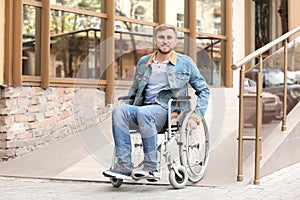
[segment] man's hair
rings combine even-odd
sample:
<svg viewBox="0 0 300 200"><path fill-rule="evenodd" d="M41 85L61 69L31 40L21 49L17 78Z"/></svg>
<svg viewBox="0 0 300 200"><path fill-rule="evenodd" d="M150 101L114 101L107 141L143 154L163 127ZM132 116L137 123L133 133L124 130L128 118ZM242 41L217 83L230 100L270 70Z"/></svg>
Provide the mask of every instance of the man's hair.
<svg viewBox="0 0 300 200"><path fill-rule="evenodd" d="M157 34L157 32L166 30L170 29L174 31L176 38L177 36L177 32L175 27L169 24L162 24L158 26L157 26L154 31L154 36L158 35Z"/></svg>

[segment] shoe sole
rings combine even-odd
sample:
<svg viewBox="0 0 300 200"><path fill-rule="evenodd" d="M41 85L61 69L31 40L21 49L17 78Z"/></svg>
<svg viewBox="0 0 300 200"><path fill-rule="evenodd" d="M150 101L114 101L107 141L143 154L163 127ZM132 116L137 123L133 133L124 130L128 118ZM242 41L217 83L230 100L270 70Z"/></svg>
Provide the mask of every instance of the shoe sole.
<svg viewBox="0 0 300 200"><path fill-rule="evenodd" d="M126 180L133 180L133 177L126 175L124 175L112 172L103 172L103 175L106 177L119 179Z"/></svg>
<svg viewBox="0 0 300 200"><path fill-rule="evenodd" d="M154 182L160 180L161 176L160 178L160 175L156 175L152 173L145 174L143 173L135 173L132 175L134 179L146 179L151 182Z"/></svg>

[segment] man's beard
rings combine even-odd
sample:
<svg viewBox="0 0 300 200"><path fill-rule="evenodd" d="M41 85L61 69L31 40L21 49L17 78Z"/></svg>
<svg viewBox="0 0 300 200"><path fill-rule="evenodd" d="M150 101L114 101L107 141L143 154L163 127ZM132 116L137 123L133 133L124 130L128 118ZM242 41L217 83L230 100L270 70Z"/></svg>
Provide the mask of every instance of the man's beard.
<svg viewBox="0 0 300 200"><path fill-rule="evenodd" d="M163 54L169 54L172 50L173 49L169 49L168 51L162 51L161 48L158 48L158 51Z"/></svg>

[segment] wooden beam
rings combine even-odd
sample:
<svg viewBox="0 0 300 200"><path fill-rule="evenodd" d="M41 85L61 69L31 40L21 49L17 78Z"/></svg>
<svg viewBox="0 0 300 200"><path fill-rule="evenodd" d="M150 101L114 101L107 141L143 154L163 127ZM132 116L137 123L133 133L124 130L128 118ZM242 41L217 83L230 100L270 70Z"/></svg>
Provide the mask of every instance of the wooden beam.
<svg viewBox="0 0 300 200"><path fill-rule="evenodd" d="M50 0L44 0L43 2L42 15L42 25L41 44L41 57L43 61L41 64L41 75L42 79L41 86L43 88L47 88L50 86L49 79L50 59Z"/></svg>
<svg viewBox="0 0 300 200"><path fill-rule="evenodd" d="M229 1L226 1L225 7L226 9L226 20L225 18L226 24L226 35L227 39L226 44L226 53L225 70L225 87L232 87L232 68L231 68L233 56L232 58L232 47L233 43L232 28L232 0ZM225 1L224 2L225 4Z"/></svg>
<svg viewBox="0 0 300 200"><path fill-rule="evenodd" d="M22 84L22 29L23 15L19 13L23 13L23 4L22 0L18 0L20 1L14 1L13 14L13 56L12 75L12 84L15 86L21 86Z"/></svg>
<svg viewBox="0 0 300 200"><path fill-rule="evenodd" d="M5 3L5 42L4 61L4 80L2 84L11 85L12 83L12 75L13 55L13 1L9 0L6 0Z"/></svg>
<svg viewBox="0 0 300 200"><path fill-rule="evenodd" d="M106 11L108 16L107 20L106 33L106 42L105 40L106 46L106 78L107 82L106 95L106 104L111 104L115 101L113 100L114 96L114 76L115 72L114 67L114 53L115 49L114 32L115 12L115 0L112 0L108 3L106 3Z"/></svg>

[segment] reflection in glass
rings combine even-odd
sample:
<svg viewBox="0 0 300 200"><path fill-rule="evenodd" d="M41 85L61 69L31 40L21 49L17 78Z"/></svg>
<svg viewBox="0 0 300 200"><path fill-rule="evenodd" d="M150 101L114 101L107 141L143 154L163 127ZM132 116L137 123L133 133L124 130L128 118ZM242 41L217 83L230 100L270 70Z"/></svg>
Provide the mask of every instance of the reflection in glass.
<svg viewBox="0 0 300 200"><path fill-rule="evenodd" d="M166 0L166 6L167 4L166 13L166 21L167 23L172 25L176 27L183 28L184 28L184 4L185 0L177 0L175 4L174 1L175 0Z"/></svg>
<svg viewBox="0 0 300 200"><path fill-rule="evenodd" d="M120 24L120 27L127 27L127 29L125 28L120 29L115 32L115 79L132 79L134 73L135 67L139 59L144 55L151 53L153 50L153 28L148 26L143 26L144 33L141 33L139 29L134 29L140 25L132 23L116 21L116 24Z"/></svg>
<svg viewBox="0 0 300 200"><path fill-rule="evenodd" d="M36 7L24 5L23 8L23 27L22 34L23 38L22 59L22 71L23 75L40 76L41 72L40 67L40 46L41 24L39 20L41 15L41 9Z"/></svg>
<svg viewBox="0 0 300 200"><path fill-rule="evenodd" d="M153 22L153 0L115 0L115 9L116 15L121 16L127 17L133 19L141 20L151 22ZM137 28L139 27L138 25Z"/></svg>
<svg viewBox="0 0 300 200"><path fill-rule="evenodd" d="M197 31L206 32L208 33L221 35L222 33L221 26L222 20L221 16L222 10L221 4L222 0L197 0L196 3L197 11L196 9L197 21Z"/></svg>
<svg viewBox="0 0 300 200"><path fill-rule="evenodd" d="M101 11L101 4L102 0L50 0L50 3L56 5L67 7L77 8L85 10L89 10L99 12Z"/></svg>
<svg viewBox="0 0 300 200"><path fill-rule="evenodd" d="M100 30L101 22L100 18L88 16L80 14L68 13L68 12L52 10L51 13L51 51L50 74L51 77L85 78L100 78L101 74L100 69L100 61L99 56L94 56L101 52L95 51L96 47L100 44L101 34Z"/></svg>
<svg viewBox="0 0 300 200"><path fill-rule="evenodd" d="M210 37L203 37L199 36L198 38L197 36L197 65L201 73L209 85L222 86L223 84L221 73L221 43L220 39L218 39Z"/></svg>

